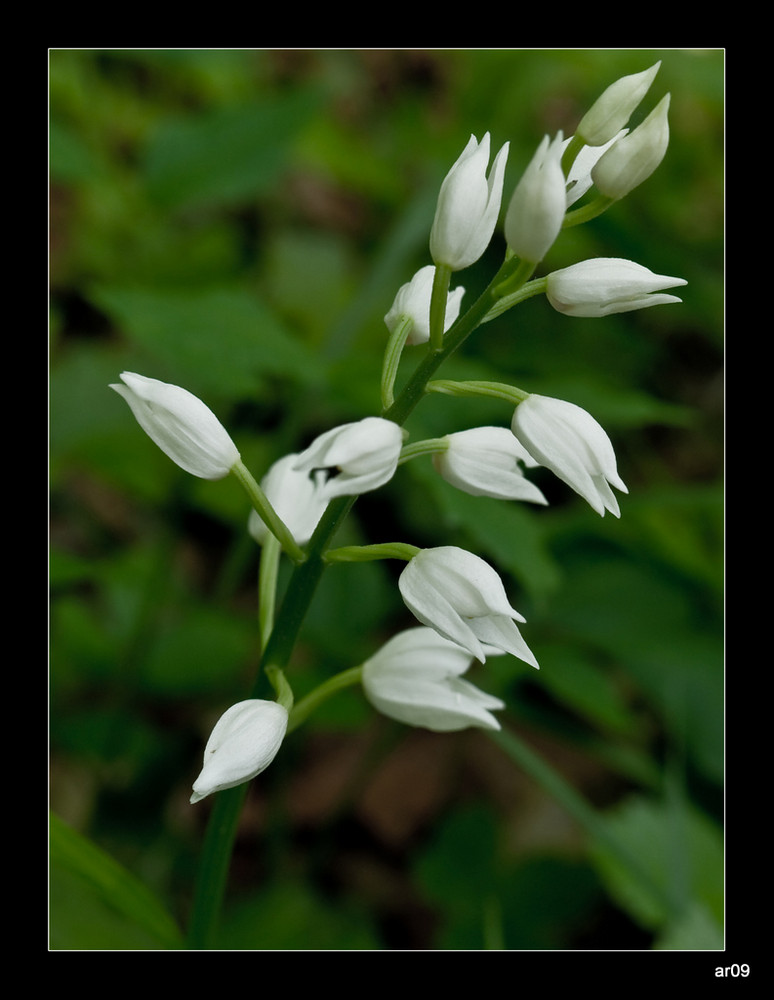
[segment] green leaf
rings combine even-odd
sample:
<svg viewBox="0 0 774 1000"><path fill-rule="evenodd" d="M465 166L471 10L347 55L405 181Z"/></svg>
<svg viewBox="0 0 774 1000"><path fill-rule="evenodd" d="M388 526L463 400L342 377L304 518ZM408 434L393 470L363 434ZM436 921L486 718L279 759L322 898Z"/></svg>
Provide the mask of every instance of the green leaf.
<svg viewBox="0 0 774 1000"><path fill-rule="evenodd" d="M237 288L168 289L102 287L92 291L92 301L108 315L134 345L141 349L163 369L163 374L145 373L183 386L196 394L207 392L231 400L242 396L254 397L267 378L283 376L305 384L315 383L320 375L320 363L281 324L274 313L257 298Z"/></svg>
<svg viewBox="0 0 774 1000"><path fill-rule="evenodd" d="M379 940L366 915L346 903L327 900L302 883L293 881L279 881L262 887L259 893L235 901L225 911L216 944L220 949L261 951L305 949L333 951L374 950L379 948Z"/></svg>
<svg viewBox="0 0 774 1000"><path fill-rule="evenodd" d="M724 874L722 833L711 820L684 800L657 801L639 797L633 797L598 818L607 834L636 857L643 872L649 876L650 886L621 862L619 856L610 849L605 838L595 837L591 846L591 855L613 898L642 926L654 930L664 930L676 920L682 921L698 904L705 908L712 921L720 926L723 918L723 880Z"/></svg>
<svg viewBox="0 0 774 1000"><path fill-rule="evenodd" d="M595 726L602 727L611 734L623 734L635 732L638 728L636 715L631 711L618 686L618 677L601 669L584 651L562 645L541 643L541 660L548 668L541 671L539 682L560 701L577 712Z"/></svg>
<svg viewBox="0 0 774 1000"><path fill-rule="evenodd" d="M146 149L144 171L151 198L169 209L213 204L222 205L246 200L269 190L275 185L285 166L292 142L311 118L318 105L317 97L307 92L266 101L262 104L218 108L187 118L170 118L160 127Z"/></svg>
<svg viewBox="0 0 774 1000"><path fill-rule="evenodd" d="M52 814L50 821L50 942L52 950L165 950L182 948L182 940L178 927L154 894L112 858Z"/></svg>

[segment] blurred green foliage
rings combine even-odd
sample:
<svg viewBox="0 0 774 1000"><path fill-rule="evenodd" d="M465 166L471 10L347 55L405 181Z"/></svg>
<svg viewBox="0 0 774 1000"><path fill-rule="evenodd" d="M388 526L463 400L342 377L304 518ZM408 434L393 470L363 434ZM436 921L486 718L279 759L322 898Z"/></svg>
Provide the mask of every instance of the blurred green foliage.
<svg viewBox="0 0 774 1000"><path fill-rule="evenodd" d="M597 221L565 232L543 264L544 272L590 256L620 256L687 280L682 304L594 320L563 318L537 298L481 328L443 376L494 379L571 400L591 410L612 436L627 486L620 520L599 518L558 482L539 477L552 506L537 510L469 497L437 478L428 461L410 462L383 491L362 498L339 540L462 545L496 564L527 623L525 635L541 664L539 673L505 656L474 676L509 704L503 723L532 745L594 808L600 826L637 856L654 893L479 732L436 737L376 718L356 691L334 700L288 741L272 767L251 786L235 855L220 946L241 949L715 949L723 940L722 406L724 53L719 50L123 50L53 50L50 54L50 131L51 843L51 947L67 949L175 948L184 927L209 803L187 804L206 735L221 711L247 691L257 666L255 588L258 554L246 532L247 504L236 483L192 481L155 448L108 385L125 369L183 385L206 401L230 430L255 476L335 423L376 413L385 315L397 288L428 260L427 241L439 183L471 133L511 142L505 200L544 133L571 132L585 109L615 78L663 62L636 122L669 90L672 143L658 173ZM332 673L360 662L408 621L389 563L330 568L313 606L289 676L299 697ZM511 417L499 403L434 397L423 402L407 424L412 440ZM483 260L459 277L471 302L499 262L503 241L498 234Z"/></svg>

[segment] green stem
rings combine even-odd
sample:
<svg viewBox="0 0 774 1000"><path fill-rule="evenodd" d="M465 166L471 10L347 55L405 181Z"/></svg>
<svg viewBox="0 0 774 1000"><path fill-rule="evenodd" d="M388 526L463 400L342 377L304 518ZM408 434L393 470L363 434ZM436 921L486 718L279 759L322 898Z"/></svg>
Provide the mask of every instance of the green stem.
<svg viewBox="0 0 774 1000"><path fill-rule="evenodd" d="M547 277L541 277L527 282L516 290L501 297L483 319L481 323L487 323L512 307L534 296L545 292L547 284Z"/></svg>
<svg viewBox="0 0 774 1000"><path fill-rule="evenodd" d="M383 417L402 425L423 397L427 383L443 362L461 347L467 338L484 320L486 316L499 299L496 289L505 281L514 274L520 263L516 257L509 257L502 265L488 286L470 308L454 322L446 333L441 350L428 352L418 366L393 404L383 413Z"/></svg>
<svg viewBox="0 0 774 1000"><path fill-rule="evenodd" d="M499 301L498 305L504 299L509 299L517 295L521 289L527 282L533 273L536 267L535 263L525 260L519 260L514 271L510 274L494 288L494 294Z"/></svg>
<svg viewBox="0 0 774 1000"><path fill-rule="evenodd" d="M262 655L262 667L269 665L283 669L288 662L326 563L323 557L340 525L355 502L356 497L340 497L330 502L304 553L291 538L274 531L288 553L297 561ZM188 947L194 949L205 949L211 946L225 890L229 865L241 807L248 785L246 783L217 793L206 833L189 924ZM514 273L518 265L516 258L509 258L503 264L490 284L467 312L457 319L447 332L440 350L427 353L397 398L382 415L401 426L423 397L427 383L439 366L459 348L497 302L496 288ZM274 513L275 528L285 528L241 462L232 470L254 500L264 507L268 516ZM265 697L268 682L263 668L258 674L250 697Z"/></svg>
<svg viewBox="0 0 774 1000"><path fill-rule="evenodd" d="M296 563L301 563L305 558L304 552L296 542L290 531L278 515L261 488L242 461L238 460L230 471L244 488L248 495L254 508L266 525L270 532L278 538L283 548Z"/></svg>
<svg viewBox="0 0 774 1000"><path fill-rule="evenodd" d="M328 679L299 701L295 705L290 715L287 733L291 732L303 723L320 704L339 691L347 687L360 683L362 675L362 665L344 671Z"/></svg>
<svg viewBox="0 0 774 1000"><path fill-rule="evenodd" d="M358 545L346 546L332 549L325 553L324 558L327 562L361 562L392 558L401 559L409 561L420 551L419 547L406 543L395 542L391 543L379 543L368 545Z"/></svg>
<svg viewBox="0 0 774 1000"><path fill-rule="evenodd" d="M205 950L212 947L219 913L225 891L231 855L239 817L249 785L245 783L217 793L209 819L202 849L189 921L186 944L189 950Z"/></svg>
<svg viewBox="0 0 774 1000"><path fill-rule="evenodd" d="M447 437L441 437L422 440L403 447L399 457L398 464L400 465L416 457L427 454L434 454L448 450L449 444ZM428 383L428 388L433 384Z"/></svg>
<svg viewBox="0 0 774 1000"><path fill-rule="evenodd" d="M451 278L451 270L448 266L438 264L435 268L430 307L429 327L430 331L429 342L431 351L437 351L442 348L449 286Z"/></svg>
<svg viewBox="0 0 774 1000"><path fill-rule="evenodd" d="M245 783L216 793L201 854L190 918L187 942L188 949L203 950L211 948L226 887L229 866L242 805L249 785ZM355 501L354 496L334 499L326 509L308 546L306 560L298 565L291 577L278 614L262 655L262 665L281 669L287 664L302 623L325 565L321 555ZM267 676L263 668L258 674L249 698L265 698L269 693Z"/></svg>
<svg viewBox="0 0 774 1000"><path fill-rule="evenodd" d="M609 207L614 203L615 199L604 196L600 196L581 208L568 211L565 216L562 226L563 229L569 228L576 225L584 223L602 214Z"/></svg>

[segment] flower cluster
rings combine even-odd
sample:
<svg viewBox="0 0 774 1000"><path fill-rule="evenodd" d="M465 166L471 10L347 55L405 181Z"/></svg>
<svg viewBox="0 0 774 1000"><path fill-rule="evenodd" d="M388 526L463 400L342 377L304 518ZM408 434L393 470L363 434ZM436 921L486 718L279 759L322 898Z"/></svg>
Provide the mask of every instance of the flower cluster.
<svg viewBox="0 0 774 1000"><path fill-rule="evenodd" d="M393 419L393 390L403 347L425 345L427 372L476 327L516 303L523 295L544 293L549 306L566 316L592 318L681 301L664 290L684 285L684 279L659 275L632 261L608 257L585 260L529 281L567 224L594 217L643 182L661 162L669 141L667 93L636 129L628 129L629 119L648 91L659 69L659 64L610 85L581 120L574 136L544 136L515 186L504 215L503 234L507 251L501 270L467 314L460 316L464 288L449 289L450 276L478 262L492 241L500 215L509 143L502 145L490 165L490 134L471 138L441 184L429 241L431 263L422 267L397 292L384 318L389 334L382 375L383 413L324 430L303 450L277 458L258 484L246 471L235 443L209 408L185 389L127 372L113 388L124 397L142 428L174 462L192 475L215 480L234 472L252 499L248 531L262 547L273 537L294 561L333 559L324 536L328 505L386 486L402 462L430 453L435 470L450 486L477 497L547 505L545 493L526 475L552 473L600 514L621 515L614 489L627 494L610 438L592 415L574 403L496 383L444 383L444 390L459 395L493 395L513 403L510 426L473 427L407 446L402 425L405 413ZM402 723L438 731L500 727L492 712L506 706L461 677L473 662L508 654L537 669L539 663L518 629L526 620L512 605L498 571L478 556L452 544L423 549L399 543L338 549L340 559L395 555L408 561L396 584L406 607L420 624L395 635L356 672L367 699L378 711ZM250 699L231 706L217 722L205 747L203 768L193 787L192 802L246 781L263 771L276 756L291 722L292 696L279 687L277 701ZM426 382L413 390L415 402L428 387ZM575 209L590 192L593 201Z"/></svg>

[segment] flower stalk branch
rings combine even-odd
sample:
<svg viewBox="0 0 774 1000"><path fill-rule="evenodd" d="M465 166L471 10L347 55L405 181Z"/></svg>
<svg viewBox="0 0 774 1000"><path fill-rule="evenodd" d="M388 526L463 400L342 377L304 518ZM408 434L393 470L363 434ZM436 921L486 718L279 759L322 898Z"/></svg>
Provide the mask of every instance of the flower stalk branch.
<svg viewBox="0 0 774 1000"><path fill-rule="evenodd" d="M295 540L292 534L269 501L264 492L241 460L240 458L231 468L231 472L244 488L255 510L274 536L278 539L282 547L294 562L301 563L305 560L305 553Z"/></svg>

